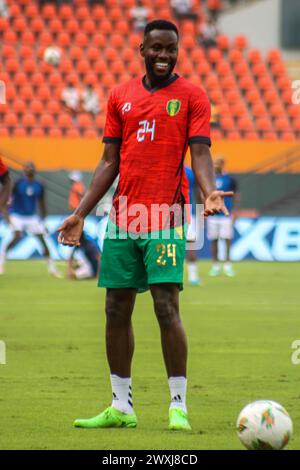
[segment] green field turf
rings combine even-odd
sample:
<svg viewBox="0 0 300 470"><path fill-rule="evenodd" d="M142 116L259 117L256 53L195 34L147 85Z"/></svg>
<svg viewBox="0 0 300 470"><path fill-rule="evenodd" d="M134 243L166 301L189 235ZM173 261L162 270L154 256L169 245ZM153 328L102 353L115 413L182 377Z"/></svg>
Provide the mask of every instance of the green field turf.
<svg viewBox="0 0 300 470"><path fill-rule="evenodd" d="M93 416L111 403L111 394L104 342L104 290L96 288L94 281L78 282L48 278L44 261L8 262L6 275L0 278L0 338L7 343L7 365L0 365L0 449L242 449L235 432L235 422L240 409L249 401L265 398L276 400L286 407L294 421L294 435L288 449L300 449L300 366L291 364L292 342L300 337L300 264L242 263L236 266L238 275L234 280L223 277L211 279L207 276L208 263L200 263L205 286L198 288L186 287L181 296L181 312L189 340L189 362L188 407L193 431L189 433L175 433L167 430L168 421L169 391L162 360L158 327L153 312L149 293L139 295L134 314L136 346L133 368L133 398L139 421L137 429L83 430L72 428L73 418Z"/></svg>

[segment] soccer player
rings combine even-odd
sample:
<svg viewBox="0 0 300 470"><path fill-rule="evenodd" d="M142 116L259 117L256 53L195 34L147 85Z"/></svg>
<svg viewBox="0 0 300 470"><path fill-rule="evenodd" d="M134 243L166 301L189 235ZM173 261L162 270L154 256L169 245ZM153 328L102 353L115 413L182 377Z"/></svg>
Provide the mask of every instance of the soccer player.
<svg viewBox="0 0 300 470"><path fill-rule="evenodd" d="M197 180L205 196L205 216L221 212L227 214L223 198L232 194L216 190L213 166L209 150L210 142L209 130L210 106L206 93L173 72L178 57L178 30L173 23L162 20L155 20L146 25L140 51L145 63L146 73L144 77L135 78L116 87L110 94L104 136L104 152L88 190L74 214L65 220L60 229L59 241L66 245L78 245L83 228L84 219L105 193L119 173L120 178L111 213L104 245L100 269L99 286L106 287L106 346L113 397L111 406L93 418L75 420L75 426L86 428L121 427L133 428L138 424L133 407L131 373L131 365L134 348L134 339L131 318L137 293L149 289L153 299L154 309L160 328L163 355L168 377L171 399L169 414L169 430L190 430L186 405L187 369L187 342L179 312L179 292L182 286L185 251L185 240L181 217L176 216L150 217L151 211L164 204L164 208L177 204L180 208L184 203L181 187L184 176L184 159L188 144L190 145L193 169ZM167 220L172 221L165 230ZM139 218L138 213L143 213L144 217Z"/></svg>
<svg viewBox="0 0 300 470"><path fill-rule="evenodd" d="M214 165L216 177L216 188L222 191L234 191L234 197L225 198L225 203L231 217L226 217L222 214L218 214L213 218L208 218L207 223L207 235L209 240L211 240L211 247L213 264L208 274L213 277L220 275L221 271L221 266L219 261L218 244L219 239L225 240L226 248L226 259L223 266L224 275L231 277L235 277L235 272L232 266L230 255L231 242L233 237L233 210L237 200L238 196L237 192L238 188L235 179L230 176L225 170L225 162L223 158L219 157L214 161Z"/></svg>
<svg viewBox="0 0 300 470"><path fill-rule="evenodd" d="M201 198L200 191L196 183L195 176L192 169L189 166L185 165L185 171L188 181L189 201L191 209L190 220L186 236L186 242L193 242L197 239L196 226L196 204L201 202ZM188 276L188 280L190 284L196 286L201 285L201 280L198 273L197 258L197 252L194 250L188 249L186 254L187 262Z"/></svg>
<svg viewBox="0 0 300 470"><path fill-rule="evenodd" d="M48 260L48 270L51 275L61 278L61 274L58 272L54 262L51 258L49 250L44 238L46 234L46 230L44 224L38 214L38 205L39 205L42 218L46 217L46 209L44 195L44 187L40 182L35 179L35 165L31 162L27 162L24 166L24 177L19 178L15 183L12 192L12 205L10 209L9 220L14 236L8 245L2 247L0 255L0 270L4 272L4 264L7 251L15 246L20 239L23 232L25 232L36 235L42 244L44 249L45 256Z"/></svg>

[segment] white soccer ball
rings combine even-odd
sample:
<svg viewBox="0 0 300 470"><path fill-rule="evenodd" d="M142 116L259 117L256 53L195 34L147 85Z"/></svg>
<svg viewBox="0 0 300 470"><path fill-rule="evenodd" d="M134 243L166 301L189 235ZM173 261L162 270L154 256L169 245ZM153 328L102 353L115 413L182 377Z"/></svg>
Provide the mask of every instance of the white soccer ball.
<svg viewBox="0 0 300 470"><path fill-rule="evenodd" d="M286 410L279 404L273 401L267 400L260 400L249 404L242 410L237 420L237 427L238 437L248 450L279 450L284 448L288 443L292 435L293 429L292 421Z"/></svg>
<svg viewBox="0 0 300 470"><path fill-rule="evenodd" d="M59 65L61 58L61 51L58 47L52 46L47 48L46 48L44 52L44 61L48 63L49 64L56 66Z"/></svg>

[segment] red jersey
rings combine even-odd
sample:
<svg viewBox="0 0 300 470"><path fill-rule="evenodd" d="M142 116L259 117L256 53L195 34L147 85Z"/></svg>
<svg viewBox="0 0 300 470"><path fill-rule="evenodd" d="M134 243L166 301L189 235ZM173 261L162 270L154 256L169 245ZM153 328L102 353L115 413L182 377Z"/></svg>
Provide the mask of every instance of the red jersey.
<svg viewBox="0 0 300 470"><path fill-rule="evenodd" d="M1 182L1 178L8 172L8 168L7 167L4 163L0 155L0 180Z"/></svg>
<svg viewBox="0 0 300 470"><path fill-rule="evenodd" d="M113 205L117 213L117 223L121 228L130 230L130 224L137 215L139 204L148 209L148 218L142 222L139 231L143 232L157 229L150 217L152 205L166 204L170 207L175 204L183 205L187 200L187 191L183 191L183 181L186 177L183 167L187 148L190 143L201 143L210 145L210 105L207 95L203 90L177 75L173 75L167 82L160 86L149 89L141 77L133 79L115 88L110 94L103 143L121 143L120 154L120 175L119 184L113 201ZM127 208L123 204L124 200L121 196L127 196ZM159 221L159 229L164 228L163 221ZM120 217L126 211L126 217Z"/></svg>

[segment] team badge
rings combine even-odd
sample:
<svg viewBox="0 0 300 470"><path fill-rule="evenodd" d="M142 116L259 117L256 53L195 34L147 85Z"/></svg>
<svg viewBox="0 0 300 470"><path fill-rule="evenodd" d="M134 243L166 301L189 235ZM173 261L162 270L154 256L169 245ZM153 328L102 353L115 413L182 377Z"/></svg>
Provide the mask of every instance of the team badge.
<svg viewBox="0 0 300 470"><path fill-rule="evenodd" d="M131 103L129 102L127 102L123 105L122 110L122 114L126 113L124 112L129 112L131 109Z"/></svg>
<svg viewBox="0 0 300 470"><path fill-rule="evenodd" d="M174 116L179 112L181 106L181 102L180 101L176 99L172 99L167 102L166 109L168 114L173 117Z"/></svg>

